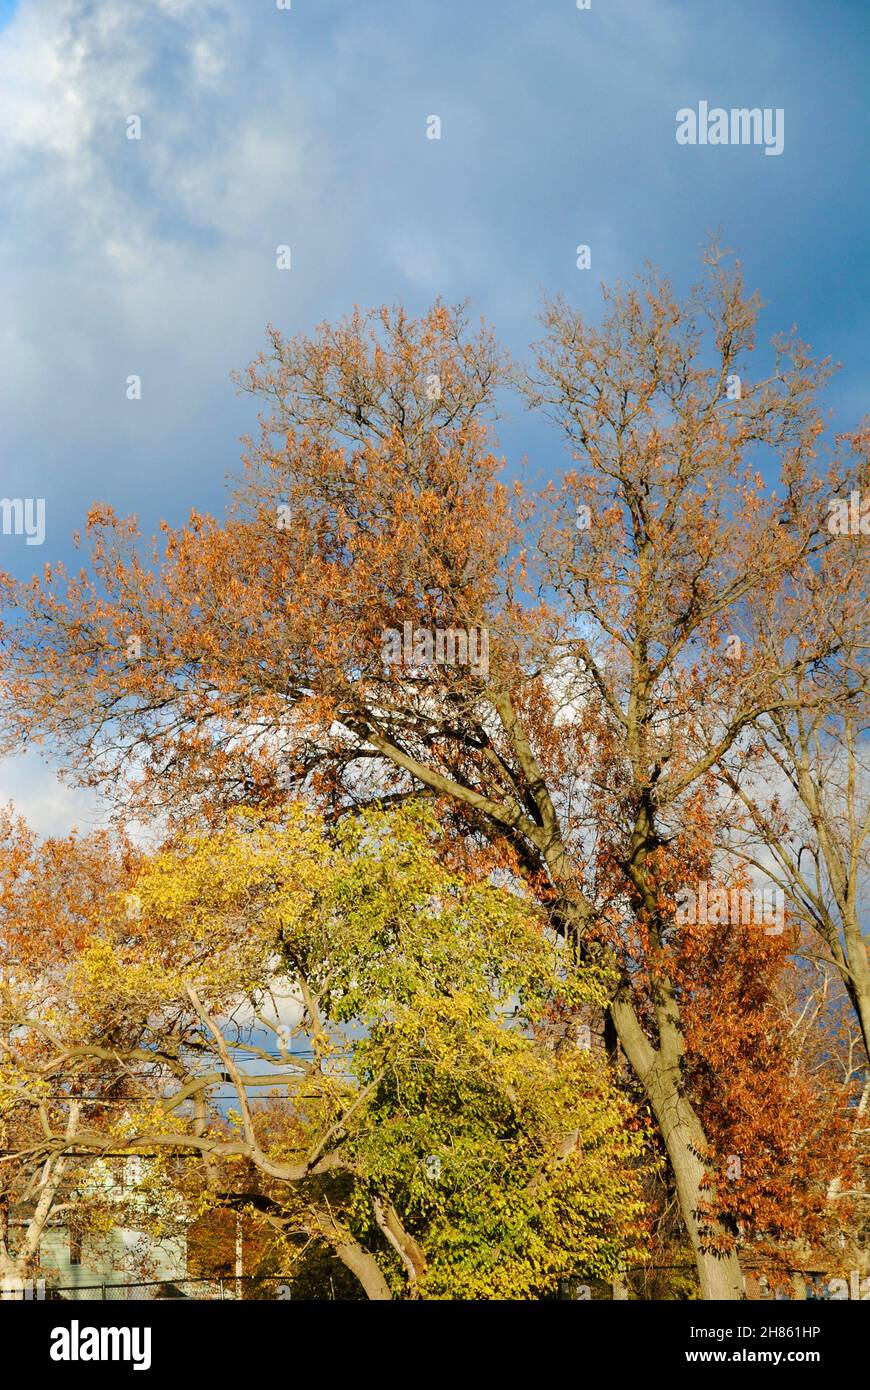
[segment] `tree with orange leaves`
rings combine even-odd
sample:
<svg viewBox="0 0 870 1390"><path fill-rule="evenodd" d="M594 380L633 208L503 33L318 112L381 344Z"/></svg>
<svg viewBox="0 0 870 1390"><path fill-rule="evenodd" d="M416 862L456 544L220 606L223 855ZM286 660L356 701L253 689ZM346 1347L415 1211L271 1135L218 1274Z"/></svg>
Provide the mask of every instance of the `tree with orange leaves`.
<svg viewBox="0 0 870 1390"><path fill-rule="evenodd" d="M418 322L387 309L288 343L278 332L241 383L266 405L260 438L250 445L226 523L196 515L147 560L138 553L136 526L99 507L91 513L92 572L69 577L58 569L19 592L20 614L7 636L6 715L27 737L49 736L74 752L78 774L97 784L122 777L137 804L183 818L220 816L233 804L273 805L302 789L339 813L362 801L430 793L461 835L484 841L501 864L526 880L580 958L603 954L619 979L606 1010L609 1039L621 1045L661 1128L704 1298L739 1298L742 1283L733 1234L701 1209L717 1203L703 1116L688 1087L686 988L672 947L673 901L656 886L661 855L696 838L694 797L763 713L793 708L793 650L759 651L734 662L729 638L750 603L802 583L830 542L821 511L819 395L830 371L795 340L777 340L767 375L750 372L758 301L713 247L704 284L682 304L659 276L606 294L606 317L597 328L559 301L545 313L545 335L522 385L529 404L553 420L567 441L572 465L536 499L502 478L487 419L507 369L488 332L469 334L462 313L438 305ZM487 666L439 658L438 635L487 631ZM825 629L799 657L821 662L837 651L837 632ZM757 467L762 454L778 464L784 498L767 489ZM399 661L385 635L405 633ZM828 487L843 466L833 457Z"/></svg>
<svg viewBox="0 0 870 1390"><path fill-rule="evenodd" d="M792 667L780 673L779 699L755 718L750 736L723 761L719 781L730 803L724 838L754 870L764 872L787 897L792 912L811 932L840 975L862 1034L865 1057L870 1057L870 957L866 924L866 886L870 857L870 704L865 656L870 644L866 538L859 530L843 532L836 524L836 507L866 494L870 478L870 432L866 425L845 442L842 476L822 500L827 531L826 543L797 586L756 594L743 615L742 637L756 664L776 669L776 652L791 651Z"/></svg>
<svg viewBox="0 0 870 1390"><path fill-rule="evenodd" d="M67 972L96 931L103 909L128 885L137 858L129 845L103 832L40 842L24 822L5 810L0 817L0 1277L30 1280L38 1269L40 1244L46 1229L64 1212L69 1215L74 1189L85 1177L91 1160L74 1149L80 1125L100 1133L115 1116L129 1094L129 1072L118 1062L114 1049L132 1046L129 1026L120 1011L85 1021L71 1008ZM51 1142L55 1130L65 1137L62 1146Z"/></svg>
<svg viewBox="0 0 870 1390"><path fill-rule="evenodd" d="M852 1177L859 1169L859 1148L854 1111L861 1089L854 1072L838 1072L833 1055L808 1054L802 1035L800 995L805 989L794 954L800 935L794 920L782 911L732 912L749 904L751 888L746 876L738 872L729 878L719 874L709 882L709 902L717 896L725 910L676 914L677 926L666 946L668 972L678 988L686 1043L684 1072L686 1091L704 1121L709 1142L707 1196L701 1208L705 1220L717 1219L753 1256L756 1267L764 1257L774 1267L797 1271L808 1250L828 1243L856 1213L847 1204L835 1214L828 1200L830 1185L837 1175ZM817 1046L835 1051L835 1015L815 1018ZM688 864L674 865L676 881L685 883Z"/></svg>

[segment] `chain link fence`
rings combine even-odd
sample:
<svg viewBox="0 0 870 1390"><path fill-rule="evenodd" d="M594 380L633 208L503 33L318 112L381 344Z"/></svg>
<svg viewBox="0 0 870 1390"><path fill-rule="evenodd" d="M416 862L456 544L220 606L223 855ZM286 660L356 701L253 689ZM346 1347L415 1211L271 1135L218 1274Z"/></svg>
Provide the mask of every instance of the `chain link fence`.
<svg viewBox="0 0 870 1390"><path fill-rule="evenodd" d="M62 1301L167 1301L280 1300L289 1297L289 1276L204 1277L127 1282L119 1282L108 1278L104 1281L73 1285L57 1285L44 1281L0 1295L11 1298Z"/></svg>

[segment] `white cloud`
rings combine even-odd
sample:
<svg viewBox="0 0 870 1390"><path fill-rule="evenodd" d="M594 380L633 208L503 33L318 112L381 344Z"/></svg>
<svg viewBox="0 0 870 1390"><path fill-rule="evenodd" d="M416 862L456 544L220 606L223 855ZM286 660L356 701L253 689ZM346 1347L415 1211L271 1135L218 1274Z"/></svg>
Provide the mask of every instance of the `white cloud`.
<svg viewBox="0 0 870 1390"><path fill-rule="evenodd" d="M92 793L63 784L35 753L5 760L0 765L0 805L13 804L16 813L24 817L30 826L42 837L63 836L75 826L87 829L106 824L106 813Z"/></svg>

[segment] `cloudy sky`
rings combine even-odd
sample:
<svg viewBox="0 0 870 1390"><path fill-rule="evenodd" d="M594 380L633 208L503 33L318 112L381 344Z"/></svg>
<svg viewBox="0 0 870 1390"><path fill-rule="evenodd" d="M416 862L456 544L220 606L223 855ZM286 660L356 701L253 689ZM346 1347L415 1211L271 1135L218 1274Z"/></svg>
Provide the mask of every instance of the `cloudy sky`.
<svg viewBox="0 0 870 1390"><path fill-rule="evenodd" d="M804 338L845 365L830 394L840 428L850 428L868 409L867 185L869 165L868 0L707 0L592 0L588 11L566 0L297 0L286 10L270 0L0 0L0 420L0 496L46 498L46 540L39 549L0 535L0 567L23 577L47 560L70 556L70 536L95 498L137 513L148 531L162 517L179 522L191 507L219 511L253 408L228 379L258 351L269 320L291 334L360 305L401 300L414 312L440 294L452 303L468 296L517 355L534 336L541 297L560 290L595 314L599 282L629 274L649 257L684 287L696 279L699 247L713 228L742 255L749 283L762 291L766 334L797 324ZM785 147L777 158L756 147L678 146L674 113L703 99L713 106L783 108ZM83 799L29 761L0 765L0 800L12 796L45 830L59 830L88 811ZM500 431L505 451L546 468L561 446L518 414ZM292 247L292 271L276 269L276 246ZM576 269L577 244L591 246L592 271ZM141 377L142 400L126 400L129 375ZM441 120L441 140L426 139L430 115ZM141 140L126 138L133 115L141 121Z"/></svg>

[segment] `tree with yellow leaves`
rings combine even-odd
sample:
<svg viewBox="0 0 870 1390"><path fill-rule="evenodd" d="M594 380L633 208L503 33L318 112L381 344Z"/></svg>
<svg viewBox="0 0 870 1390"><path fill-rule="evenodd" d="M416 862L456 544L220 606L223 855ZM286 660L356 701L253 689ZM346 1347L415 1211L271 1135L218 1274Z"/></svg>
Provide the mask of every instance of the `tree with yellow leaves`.
<svg viewBox="0 0 870 1390"><path fill-rule="evenodd" d="M778 722L788 731L809 697L816 719L852 679L866 686L865 642L845 642L838 613L866 632L866 584L849 610L840 607L860 560L828 564L824 620L796 634L793 618L819 595L811 577L842 548L827 524L826 498L851 476L855 440L844 440L822 464L823 394L831 369L794 336L775 338L765 364L755 354L759 297L746 291L740 269L714 245L705 258L705 281L683 300L654 272L608 291L600 323L556 300L544 313L544 333L522 382L527 404L553 422L569 456L537 495L506 474L490 428L497 392L509 375L490 334L439 302L418 320L389 307L289 340L276 330L241 382L263 405L260 436L250 444L226 521L195 515L143 555L135 522L99 505L90 514L91 568L69 576L58 566L17 591L18 611L7 635L3 710L18 736L54 738L73 753L80 776L180 822L220 822L233 805L267 809L304 794L336 817L367 801L427 794L459 837L474 837L523 882L580 961L608 957L605 1041L625 1056L659 1126L704 1298L740 1299L743 1285L734 1224L717 1216L717 1122L692 1078L692 988L675 948L674 870L692 864L696 882L714 878L718 825L705 814L719 774L740 794L754 733L776 763ZM731 640L771 613L775 629L742 650ZM764 458L777 476L772 486L758 469ZM865 965L865 943L854 933L858 964Z"/></svg>
<svg viewBox="0 0 870 1390"><path fill-rule="evenodd" d="M191 1155L201 1160L200 1210L242 1210L268 1226L287 1257L314 1240L352 1271L369 1297L535 1297L554 1292L563 1278L608 1279L641 1244L644 1210L638 1194L645 1133L614 1087L606 1061L565 1033L564 1020L605 995L606 981L599 971L566 969L565 951L530 900L445 863L442 836L434 817L413 805L350 819L330 833L319 818L295 804L278 819L239 811L221 830L183 838L144 864L135 882L136 916L131 921L122 897L109 898L66 978L69 1004L82 1038L75 1055L105 1059L101 1037L110 1018L121 1020L110 1063L132 1083L124 1113L96 1128L83 1116L73 1134L56 1121L42 1140L39 1157L105 1154ZM63 1054L38 1061L42 1073L63 1074Z"/></svg>

